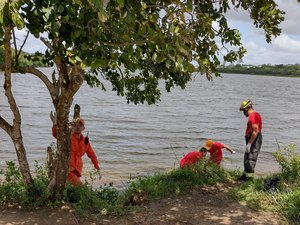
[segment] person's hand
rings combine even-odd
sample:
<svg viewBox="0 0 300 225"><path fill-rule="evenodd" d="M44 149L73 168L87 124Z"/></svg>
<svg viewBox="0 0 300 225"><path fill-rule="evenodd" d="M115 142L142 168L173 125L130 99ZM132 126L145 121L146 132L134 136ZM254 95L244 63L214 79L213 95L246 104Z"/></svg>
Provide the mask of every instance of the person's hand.
<svg viewBox="0 0 300 225"><path fill-rule="evenodd" d="M245 153L246 151L246 153L250 153L251 145L252 144L247 144L246 147Z"/></svg>
<svg viewBox="0 0 300 225"><path fill-rule="evenodd" d="M234 154L236 152L233 150L232 149L231 154Z"/></svg>
<svg viewBox="0 0 300 225"><path fill-rule="evenodd" d="M55 125L57 124L57 117L55 111L54 114L51 110L50 114L50 118L54 126Z"/></svg>

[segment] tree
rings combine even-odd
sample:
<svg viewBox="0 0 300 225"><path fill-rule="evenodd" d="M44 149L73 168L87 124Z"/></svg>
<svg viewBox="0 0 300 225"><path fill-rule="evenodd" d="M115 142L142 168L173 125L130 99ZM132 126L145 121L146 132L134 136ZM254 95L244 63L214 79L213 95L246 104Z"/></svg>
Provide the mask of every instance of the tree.
<svg viewBox="0 0 300 225"><path fill-rule="evenodd" d="M273 0L147 0L142 1L132 0L119 0L115 1L103 0L46 0L42 1L22 0L11 0L6 2L0 13L1 32L10 27L14 27L26 29L37 38L41 39L47 47L45 54L38 52L29 58L34 61L41 56L43 62L56 68L52 75L52 80L36 68L28 66L24 67L19 66L16 59L13 65L14 69L26 74L32 74L38 77L43 81L51 96L53 104L57 114L58 130L57 144L58 148L57 166L52 171L48 188L58 194L63 191L67 173L70 153L70 140L69 113L73 98L85 80L92 87L100 87L105 90L104 80L108 80L112 84L112 88L119 96L125 96L128 102L152 104L160 100L159 80L164 80L166 90L170 91L176 85L184 89L192 74L196 69L211 79L216 72L216 67L220 65L220 56L227 62L233 62L243 57L245 50L241 43L241 38L238 30L232 29L227 24L226 13L230 8L247 10L253 20L255 27L264 28L267 42L271 42L271 37L279 35L281 31L278 26L283 19L283 12L279 10ZM6 121L0 116L0 126L5 130ZM10 53L5 51L7 58ZM12 111L18 110L14 107Z"/></svg>
<svg viewBox="0 0 300 225"><path fill-rule="evenodd" d="M5 79L4 83L5 95L6 95L12 112L14 117L12 126L5 119L0 116L0 127L6 131L11 138L15 147L17 156L19 163L20 168L24 182L27 188L33 187L33 180L30 171L22 136L21 127L21 115L13 95L11 87L12 87L11 80L12 67L11 58L11 42L10 44L11 37L11 33L13 28L13 24L8 21L4 27L4 35L3 39L4 43L4 69ZM13 15L13 13L8 7L9 3L5 5L4 9L6 13L4 19L0 18L3 22L7 22L5 20Z"/></svg>

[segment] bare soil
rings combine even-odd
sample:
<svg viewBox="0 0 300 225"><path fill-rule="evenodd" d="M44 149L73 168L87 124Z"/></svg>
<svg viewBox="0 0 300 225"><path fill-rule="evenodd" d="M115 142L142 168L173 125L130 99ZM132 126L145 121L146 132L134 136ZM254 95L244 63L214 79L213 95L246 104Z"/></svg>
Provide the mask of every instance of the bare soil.
<svg viewBox="0 0 300 225"><path fill-rule="evenodd" d="M94 225L185 225L206 225L221 224L225 225L230 224L236 225L247 224L276 225L289 224L283 217L276 213L260 211L247 207L245 203L232 200L227 195L228 191L240 184L235 183L224 186L219 184L212 187L204 187L200 190L195 190L183 195L147 202L141 208L138 212L131 213L125 216L100 215L93 219L84 219L76 218L73 211L69 207L64 207L56 209L50 209L46 208L34 210L30 210L14 207L10 207L0 208L0 224L11 225Z"/></svg>

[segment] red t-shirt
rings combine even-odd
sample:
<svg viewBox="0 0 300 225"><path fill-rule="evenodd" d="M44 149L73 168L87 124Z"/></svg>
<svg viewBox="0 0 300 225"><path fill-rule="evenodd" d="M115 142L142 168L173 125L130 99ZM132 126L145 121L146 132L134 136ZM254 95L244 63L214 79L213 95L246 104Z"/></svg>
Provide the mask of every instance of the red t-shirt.
<svg viewBox="0 0 300 225"><path fill-rule="evenodd" d="M215 163L216 163L219 167L222 159L222 149L224 146L225 145L219 142L214 142L210 150L209 149L210 155L210 161L211 161Z"/></svg>
<svg viewBox="0 0 300 225"><path fill-rule="evenodd" d="M204 158L204 156L205 156L203 152L195 151L191 151L193 152L190 152L183 157L180 161L180 167L182 168L188 165L189 166L196 163L197 162Z"/></svg>
<svg viewBox="0 0 300 225"><path fill-rule="evenodd" d="M248 137L252 135L253 130L252 126L254 125L252 124L258 124L258 132L261 132L262 128L262 120L260 114L257 112L255 111L253 112L249 115L246 129L245 136Z"/></svg>

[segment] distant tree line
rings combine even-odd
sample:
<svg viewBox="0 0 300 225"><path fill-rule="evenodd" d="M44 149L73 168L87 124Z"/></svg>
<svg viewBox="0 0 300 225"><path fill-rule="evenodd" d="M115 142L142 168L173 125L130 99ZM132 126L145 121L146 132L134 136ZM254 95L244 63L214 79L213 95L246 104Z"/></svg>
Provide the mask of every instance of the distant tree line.
<svg viewBox="0 0 300 225"><path fill-rule="evenodd" d="M20 59L19 65L22 66L27 66L42 67L46 67L46 64L42 62L42 60L33 61L28 59L31 55L32 54L22 51L20 54L19 61ZM4 65L4 50L3 46L0 46L0 71L3 71ZM12 60L14 60L14 49L12 49Z"/></svg>
<svg viewBox="0 0 300 225"><path fill-rule="evenodd" d="M216 69L220 73L227 73L248 74L266 75L279 76L300 77L300 65L298 62L297 64L291 65L283 65L285 64L273 65L265 64L258 66L236 64L238 65L223 66Z"/></svg>

